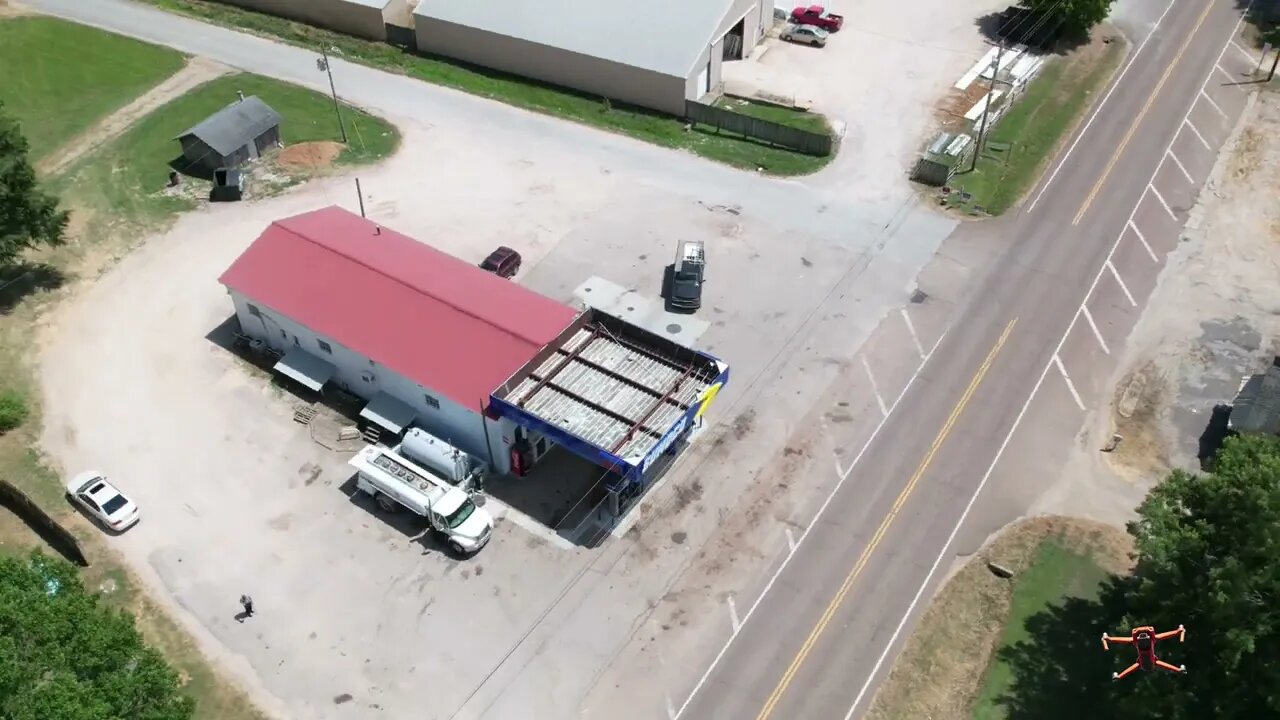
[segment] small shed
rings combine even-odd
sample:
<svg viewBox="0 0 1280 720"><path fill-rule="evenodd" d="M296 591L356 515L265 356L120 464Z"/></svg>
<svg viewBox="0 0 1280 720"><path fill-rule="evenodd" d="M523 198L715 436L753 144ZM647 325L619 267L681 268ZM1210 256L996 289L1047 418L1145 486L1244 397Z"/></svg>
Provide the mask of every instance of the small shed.
<svg viewBox="0 0 1280 720"><path fill-rule="evenodd" d="M1276 435L1280 434L1280 357L1265 373L1250 376L1243 384L1234 402L1228 421L1230 429L1241 434L1257 434Z"/></svg>
<svg viewBox="0 0 1280 720"><path fill-rule="evenodd" d="M241 97L238 101L220 110L178 136L184 160L192 167L211 171L221 168L236 168L260 156L271 148L279 144L281 116L257 96Z"/></svg>

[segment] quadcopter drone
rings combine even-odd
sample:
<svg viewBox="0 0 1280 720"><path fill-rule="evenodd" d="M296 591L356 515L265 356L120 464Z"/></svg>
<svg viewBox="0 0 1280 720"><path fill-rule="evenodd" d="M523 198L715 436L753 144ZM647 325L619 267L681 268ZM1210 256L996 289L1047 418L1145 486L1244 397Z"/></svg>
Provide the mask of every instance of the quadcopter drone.
<svg viewBox="0 0 1280 720"><path fill-rule="evenodd" d="M1112 680L1119 680L1139 669L1150 670L1157 667L1170 672L1182 674L1186 672L1185 665L1175 666L1157 658L1155 650L1157 642L1177 635L1180 642L1185 642L1185 627L1181 625L1176 629L1158 634L1152 626L1145 626L1132 629L1130 636L1109 636L1105 631L1102 635L1103 650L1110 650L1109 643L1131 644L1135 647L1137 654L1137 661L1119 673L1113 673Z"/></svg>

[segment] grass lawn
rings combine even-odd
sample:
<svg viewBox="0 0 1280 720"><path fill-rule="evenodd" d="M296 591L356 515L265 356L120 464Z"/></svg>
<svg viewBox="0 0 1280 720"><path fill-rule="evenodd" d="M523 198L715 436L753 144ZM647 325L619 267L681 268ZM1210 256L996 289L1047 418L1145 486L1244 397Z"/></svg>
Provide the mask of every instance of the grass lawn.
<svg viewBox="0 0 1280 720"><path fill-rule="evenodd" d="M1018 203L1026 192L1032 188L1057 152L1058 147L1071 133L1085 112L1092 106L1097 94L1109 81L1127 52L1122 40L1105 44L1096 36L1092 43L1072 52L1065 57L1049 60L1025 91L988 135L989 143L1009 146L999 159L981 155L973 172L958 172L950 183L952 187L972 193L970 202L953 206L966 211L980 205L989 215L1000 215Z"/></svg>
<svg viewBox="0 0 1280 720"><path fill-rule="evenodd" d="M271 37L297 46L337 48L344 58L534 111L553 115L667 147L687 150L707 158L745 169L762 168L771 175L792 176L814 173L829 163L832 157L815 157L727 134L718 135L710 128L685 131L682 122L662 114L616 104L606 105L601 99L487 70L407 53L384 43L367 41L299 23L204 0L144 0L160 8Z"/></svg>
<svg viewBox="0 0 1280 720"><path fill-rule="evenodd" d="M237 98L237 91L258 96L283 116L281 136L285 146L310 141L339 141L341 136L330 97L313 91L252 74L222 76L158 108L105 147L83 158L61 183L65 197L97 216L130 221L149 227L198 203L189 193L165 193L170 163L181 157L181 148L173 138ZM347 147L337 159L339 163L373 162L392 153L400 140L396 129L382 120L349 106L342 109L349 140ZM200 181L188 181L194 187L206 188Z"/></svg>
<svg viewBox="0 0 1280 720"><path fill-rule="evenodd" d="M1028 639L1025 623L1029 618L1068 597L1091 599L1096 597L1099 587L1108 574L1089 553L1066 547L1059 538L1049 537L1042 541L1028 568L1017 577L1008 614L1000 640L1000 647L1010 646ZM998 658L988 667L981 690L973 708L973 720L1001 720L1006 717L1005 709L997 701L1009 686L1013 676L1010 668Z"/></svg>
<svg viewBox="0 0 1280 720"><path fill-rule="evenodd" d="M0 84L0 99L9 113L20 121L30 144L33 163L179 70L185 61L178 52L84 26L46 17L22 16L0 20Z"/></svg>

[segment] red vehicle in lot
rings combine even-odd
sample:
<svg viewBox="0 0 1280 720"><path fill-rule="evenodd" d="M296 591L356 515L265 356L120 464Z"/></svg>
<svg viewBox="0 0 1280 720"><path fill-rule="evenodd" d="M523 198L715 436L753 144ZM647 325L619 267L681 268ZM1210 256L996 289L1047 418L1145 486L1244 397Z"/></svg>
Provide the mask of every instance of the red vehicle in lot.
<svg viewBox="0 0 1280 720"><path fill-rule="evenodd" d="M806 7L795 7L790 16L791 22L800 25L810 25L818 27L830 32L836 32L842 28L844 19L842 15L830 13L822 5L813 5Z"/></svg>

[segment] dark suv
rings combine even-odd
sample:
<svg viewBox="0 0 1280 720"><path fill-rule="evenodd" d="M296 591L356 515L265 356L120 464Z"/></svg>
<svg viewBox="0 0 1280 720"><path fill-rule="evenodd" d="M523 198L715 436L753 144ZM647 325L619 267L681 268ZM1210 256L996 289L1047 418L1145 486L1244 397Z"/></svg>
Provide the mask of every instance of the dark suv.
<svg viewBox="0 0 1280 720"><path fill-rule="evenodd" d="M521 255L513 249L505 246L499 246L478 266L482 269L508 279L517 274L521 265Z"/></svg>

